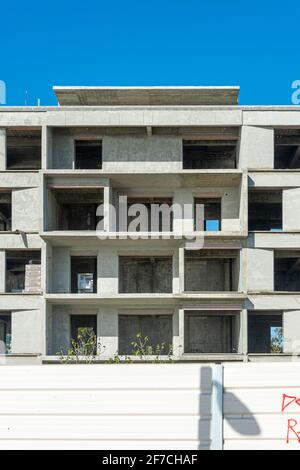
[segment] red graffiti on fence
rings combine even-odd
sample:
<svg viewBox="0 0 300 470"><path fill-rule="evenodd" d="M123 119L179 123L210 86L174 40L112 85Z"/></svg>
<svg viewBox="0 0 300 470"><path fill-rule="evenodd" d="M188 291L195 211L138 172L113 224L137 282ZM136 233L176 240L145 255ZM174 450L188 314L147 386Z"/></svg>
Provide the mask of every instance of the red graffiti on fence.
<svg viewBox="0 0 300 470"><path fill-rule="evenodd" d="M298 443L300 443L300 426L296 429L298 425L298 424L297 420L293 419L288 419L287 424L286 444L287 443L289 443L291 436L297 438ZM282 397L281 412L283 413L287 408L293 404L296 405L300 407L300 397L283 394Z"/></svg>

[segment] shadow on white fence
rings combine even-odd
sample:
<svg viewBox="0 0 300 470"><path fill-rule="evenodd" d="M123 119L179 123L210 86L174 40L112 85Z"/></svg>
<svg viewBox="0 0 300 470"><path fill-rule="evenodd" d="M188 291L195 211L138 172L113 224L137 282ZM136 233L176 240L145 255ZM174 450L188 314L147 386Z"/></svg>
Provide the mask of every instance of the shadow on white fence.
<svg viewBox="0 0 300 470"><path fill-rule="evenodd" d="M4 366L0 368L0 449L132 449L254 449L263 448L281 449L300 448L297 438L297 424L300 408L295 397L300 396L300 366L296 364L272 364L205 365L193 364L151 364ZM284 394L294 398L282 413L282 398ZM293 430L287 428L291 419L295 425ZM290 438L287 444L287 432Z"/></svg>

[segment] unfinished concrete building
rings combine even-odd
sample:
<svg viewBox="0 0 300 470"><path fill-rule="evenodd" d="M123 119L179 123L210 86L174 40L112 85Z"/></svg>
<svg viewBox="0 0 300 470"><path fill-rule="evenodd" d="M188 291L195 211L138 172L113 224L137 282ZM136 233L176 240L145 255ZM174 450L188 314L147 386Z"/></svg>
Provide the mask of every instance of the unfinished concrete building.
<svg viewBox="0 0 300 470"><path fill-rule="evenodd" d="M83 328L90 328L106 348L96 360L107 360L115 355L130 356L137 332L148 337L152 347L163 344L171 347L175 359L181 361L245 361L290 360L299 354L300 341L300 106L238 106L238 87L54 87L59 105L54 107L0 107L0 358L3 364L59 362L58 352L65 351ZM175 204L190 208L180 214L171 211L167 227L161 214L153 225L152 206L163 204L167 210ZM141 203L145 207L146 228L135 223L135 207ZM121 221L119 200L126 198L128 212ZM114 206L115 213L98 211L101 204ZM191 235L203 241L201 246L194 244ZM202 217L197 218L197 206L202 207Z"/></svg>

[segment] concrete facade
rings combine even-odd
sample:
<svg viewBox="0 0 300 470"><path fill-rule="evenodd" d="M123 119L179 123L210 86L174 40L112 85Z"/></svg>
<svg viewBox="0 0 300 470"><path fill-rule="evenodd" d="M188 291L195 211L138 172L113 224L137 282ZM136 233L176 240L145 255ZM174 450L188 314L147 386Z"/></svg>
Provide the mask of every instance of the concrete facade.
<svg viewBox="0 0 300 470"><path fill-rule="evenodd" d="M59 351L68 349L78 316L94 318L97 337L104 349L98 360L108 360L120 350L129 352L127 330L132 342L133 330L141 328L152 337L153 344L164 342L164 329L167 343L171 339L175 359L186 361L225 361L291 360L300 348L300 292L281 289L280 279L286 275L297 277L300 254L300 170L294 156L286 168L275 169L275 135L279 128L293 130L293 145L300 145L295 135L300 127L300 107L243 107L236 104L228 91L210 89L209 94L195 88L194 104L189 103L185 88L165 97L162 89L128 94L120 89L110 105L100 88L93 96L91 90L72 90L72 96L65 97L63 88L55 91L61 103L58 107L0 108L0 190L11 193L11 229L0 232L0 320L4 317L6 340L10 342L8 363L24 361L57 362ZM173 217L173 230L164 238L161 233L154 239L142 234L136 239L131 238L110 213L104 218L105 237L97 237L95 213L88 215L100 202L117 204L119 196L142 201L172 200L188 210ZM235 169L222 168L222 157L218 168L184 169L184 142L195 143L209 152L230 141L236 146ZM11 154L12 137L20 135L28 140L25 130L41 134L40 169L31 169L21 160L24 169L7 169L7 161ZM9 291L8 283L19 271L18 258L28 251L40 253L41 275L36 293L13 288ZM76 141L101 142L102 169L78 168ZM280 328L280 351L249 351L249 334L258 334L259 325L267 329L272 343L276 329ZM77 292L80 275L71 267L73 259L95 259L93 291ZM194 202L198 198L208 200L207 213L219 213L219 228L196 228ZM73 227L84 200L87 229ZM263 202L254 198L253 215L248 215L248 196L256 191L265 194ZM250 217L255 218L261 209L260 224L271 223L269 228L249 230ZM136 278L128 293L121 289L120 273ZM282 197L275 205L268 196L273 190ZM201 240L202 245L195 251L191 234ZM140 258L142 262L119 264L122 257L128 260ZM154 278L160 275L164 286L161 293ZM171 259L168 266L159 268L159 259ZM217 215L208 215L206 219L216 221ZM70 227L60 224L60 219L67 220ZM186 262L191 249L193 262ZM138 287L136 292L131 292L134 285L149 287Z"/></svg>

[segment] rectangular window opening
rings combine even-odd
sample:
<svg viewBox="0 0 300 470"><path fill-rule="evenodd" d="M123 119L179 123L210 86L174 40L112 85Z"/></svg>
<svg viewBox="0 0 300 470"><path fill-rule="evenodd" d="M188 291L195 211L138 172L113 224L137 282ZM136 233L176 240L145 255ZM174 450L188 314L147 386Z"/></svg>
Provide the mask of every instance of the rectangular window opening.
<svg viewBox="0 0 300 470"><path fill-rule="evenodd" d="M6 293L40 293L41 289L41 255L40 251L6 250Z"/></svg>
<svg viewBox="0 0 300 470"><path fill-rule="evenodd" d="M18 129L8 129L6 138L7 152L6 159L7 157L7 164L6 166L8 170L37 170L41 168L41 130L35 129L28 129L24 130Z"/></svg>
<svg viewBox="0 0 300 470"><path fill-rule="evenodd" d="M184 313L184 353L205 354L216 353L220 354L231 353L237 353L238 345L238 318L237 314L232 312L210 311L190 311Z"/></svg>
<svg viewBox="0 0 300 470"><path fill-rule="evenodd" d="M0 191L0 231L11 231L11 225L12 209L11 196L11 192L4 191Z"/></svg>
<svg viewBox="0 0 300 470"><path fill-rule="evenodd" d="M274 134L274 169L300 169L300 129L275 129Z"/></svg>
<svg viewBox="0 0 300 470"><path fill-rule="evenodd" d="M102 141L98 140L75 140L75 169L102 169Z"/></svg>
<svg viewBox="0 0 300 470"><path fill-rule="evenodd" d="M119 256L119 293L171 293L173 276L172 271L172 256L137 257Z"/></svg>
<svg viewBox="0 0 300 470"><path fill-rule="evenodd" d="M239 265L239 255L238 250L214 250L205 249L201 250L185 250L185 291L188 292L233 291L238 291Z"/></svg>
<svg viewBox="0 0 300 470"><path fill-rule="evenodd" d="M98 224L103 217L97 215L97 209L100 204L103 203L103 188L77 188L64 187L60 188L48 188L48 201L49 205L48 218L48 224L49 230L72 230L76 231L80 230L84 231L89 230L96 230Z"/></svg>
<svg viewBox="0 0 300 470"><path fill-rule="evenodd" d="M172 315L168 314L146 315L119 315L119 346L118 350L120 355L135 355L137 348L131 344L135 342L140 342L136 335L141 334L141 340L144 344L147 355L154 355L158 345L161 349L162 355L167 355L172 348L173 337L172 326ZM145 339L147 336L148 340Z"/></svg>
<svg viewBox="0 0 300 470"><path fill-rule="evenodd" d="M283 330L282 313L262 313L257 313L248 313L248 353L283 353Z"/></svg>
<svg viewBox="0 0 300 470"><path fill-rule="evenodd" d="M71 256L71 293L84 293L88 294L97 292L97 257Z"/></svg>
<svg viewBox="0 0 300 470"><path fill-rule="evenodd" d="M7 354L11 353L11 342L12 338L11 321L11 313L9 312L1 312L0 310L0 354Z"/></svg>
<svg viewBox="0 0 300 470"><path fill-rule="evenodd" d="M183 140L183 169L236 169L236 141L232 140L225 141L219 140Z"/></svg>
<svg viewBox="0 0 300 470"><path fill-rule="evenodd" d="M222 199L217 197L215 198L194 198L194 227L195 231L221 231L221 214L222 210L221 208L222 204L221 203Z"/></svg>
<svg viewBox="0 0 300 470"><path fill-rule="evenodd" d="M282 190L251 190L249 193L248 221L249 231L282 231Z"/></svg>

